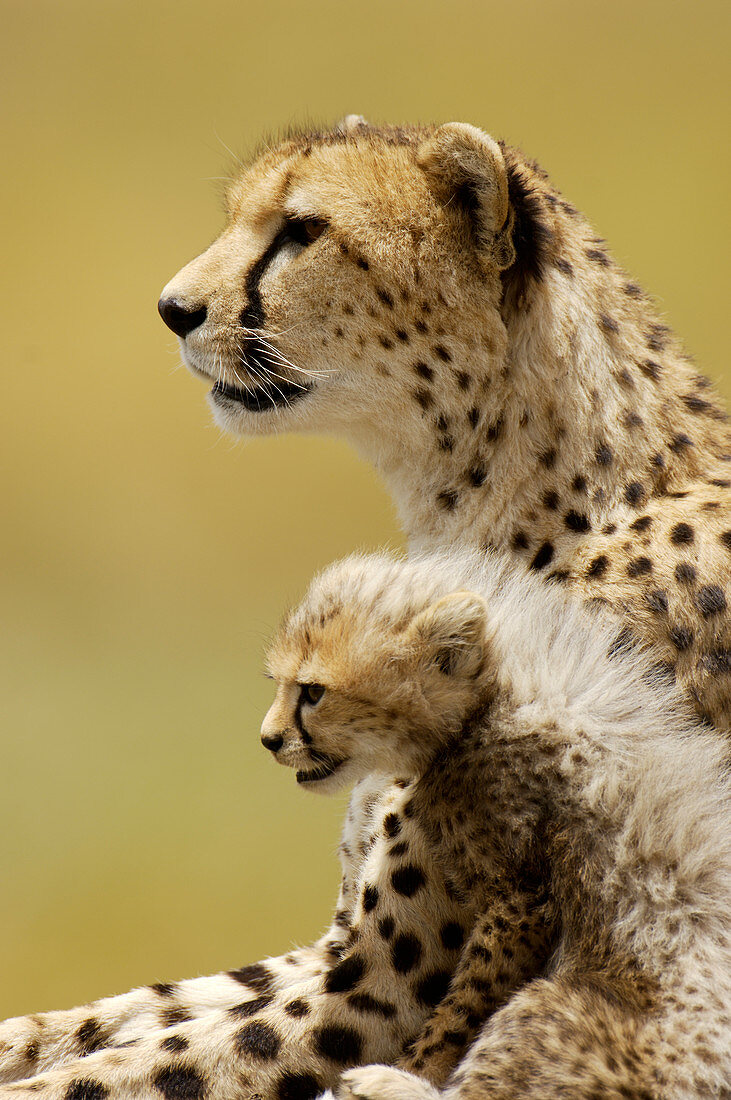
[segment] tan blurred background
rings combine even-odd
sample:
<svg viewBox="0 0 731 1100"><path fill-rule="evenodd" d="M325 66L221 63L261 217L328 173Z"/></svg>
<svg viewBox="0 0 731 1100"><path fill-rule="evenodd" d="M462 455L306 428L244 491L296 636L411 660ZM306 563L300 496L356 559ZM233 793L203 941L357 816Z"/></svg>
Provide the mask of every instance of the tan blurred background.
<svg viewBox="0 0 731 1100"><path fill-rule="evenodd" d="M201 384L179 369L176 342L155 314L158 292L175 270L210 242L221 224L217 179L261 134L293 121L329 121L354 110L377 120L469 120L539 157L560 187L591 216L622 262L655 294L699 363L727 391L728 118L725 109L730 6L725 2L421 0L287 3L282 0L1 0L0 83L4 106L1 292L3 367L0 433L3 472L0 823L0 1016L76 1003L151 980L214 972L315 938L328 918L337 883L336 846L342 805L301 793L258 744L258 728L272 689L259 675L262 640L317 567L355 547L400 540L388 500L369 469L336 442L294 438L233 445L211 425Z"/></svg>

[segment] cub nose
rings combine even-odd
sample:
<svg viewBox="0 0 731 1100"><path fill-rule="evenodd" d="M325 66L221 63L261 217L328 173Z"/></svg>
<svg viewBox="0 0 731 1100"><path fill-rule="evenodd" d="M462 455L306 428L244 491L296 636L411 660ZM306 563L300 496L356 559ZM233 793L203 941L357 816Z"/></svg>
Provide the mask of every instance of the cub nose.
<svg viewBox="0 0 731 1100"><path fill-rule="evenodd" d="M161 298L158 303L158 310L164 322L177 336L184 338L192 331L205 321L207 314L207 310L205 306L197 308L189 308L173 298Z"/></svg>
<svg viewBox="0 0 731 1100"><path fill-rule="evenodd" d="M279 734L262 734L261 739L263 745L274 753L278 752L281 748L284 742L284 738Z"/></svg>

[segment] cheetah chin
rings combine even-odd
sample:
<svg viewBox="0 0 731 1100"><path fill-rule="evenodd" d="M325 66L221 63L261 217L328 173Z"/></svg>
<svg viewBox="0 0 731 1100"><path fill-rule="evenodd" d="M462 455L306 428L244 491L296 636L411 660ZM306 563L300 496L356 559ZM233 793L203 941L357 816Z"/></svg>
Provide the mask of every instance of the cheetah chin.
<svg viewBox="0 0 731 1100"><path fill-rule="evenodd" d="M297 770L296 775L297 784L305 786L319 783L330 778L345 764L347 760L330 757L324 754L311 751L311 755L316 766L309 770Z"/></svg>

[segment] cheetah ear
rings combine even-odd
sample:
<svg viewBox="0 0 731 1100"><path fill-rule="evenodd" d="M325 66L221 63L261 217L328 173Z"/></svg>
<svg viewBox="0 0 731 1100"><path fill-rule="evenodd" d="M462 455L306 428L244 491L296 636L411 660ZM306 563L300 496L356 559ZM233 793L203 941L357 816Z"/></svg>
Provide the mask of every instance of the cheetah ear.
<svg viewBox="0 0 731 1100"><path fill-rule="evenodd" d="M433 193L443 205L458 205L469 216L479 253L486 262L502 271L510 267L516 259L512 236L514 217L509 201L507 169L500 147L488 134L467 123L448 123L438 128L432 137L423 143L417 151L417 162L426 175Z"/></svg>
<svg viewBox="0 0 731 1100"><path fill-rule="evenodd" d="M486 603L476 594L464 590L443 597L416 616L409 626L407 632L407 644L423 667L434 665L445 675L473 676L480 669L488 647L488 621Z"/></svg>
<svg viewBox="0 0 731 1100"><path fill-rule="evenodd" d="M337 134L345 135L361 129L366 129L369 125L367 121L363 116L355 114L347 114L335 125L334 129Z"/></svg>

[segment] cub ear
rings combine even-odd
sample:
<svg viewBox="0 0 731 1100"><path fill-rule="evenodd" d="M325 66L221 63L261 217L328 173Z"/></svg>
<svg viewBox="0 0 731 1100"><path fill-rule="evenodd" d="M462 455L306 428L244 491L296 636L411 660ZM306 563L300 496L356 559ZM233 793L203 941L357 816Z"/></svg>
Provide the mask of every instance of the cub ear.
<svg viewBox="0 0 731 1100"><path fill-rule="evenodd" d="M334 128L335 132L344 135L362 129L368 128L368 122L363 116L356 114L348 114L338 121Z"/></svg>
<svg viewBox="0 0 731 1100"><path fill-rule="evenodd" d="M443 597L416 616L407 630L407 642L422 666L435 665L443 675L471 676L476 674L482 665L488 646L488 628L487 609L484 601L474 593L461 591Z"/></svg>
<svg viewBox="0 0 731 1100"><path fill-rule="evenodd" d="M417 150L417 162L426 175L432 191L443 205L459 205L470 218L478 252L485 261L501 270L509 268L516 259L512 236L514 216L509 203L507 169L500 147L488 134L469 124L456 122L443 125Z"/></svg>

